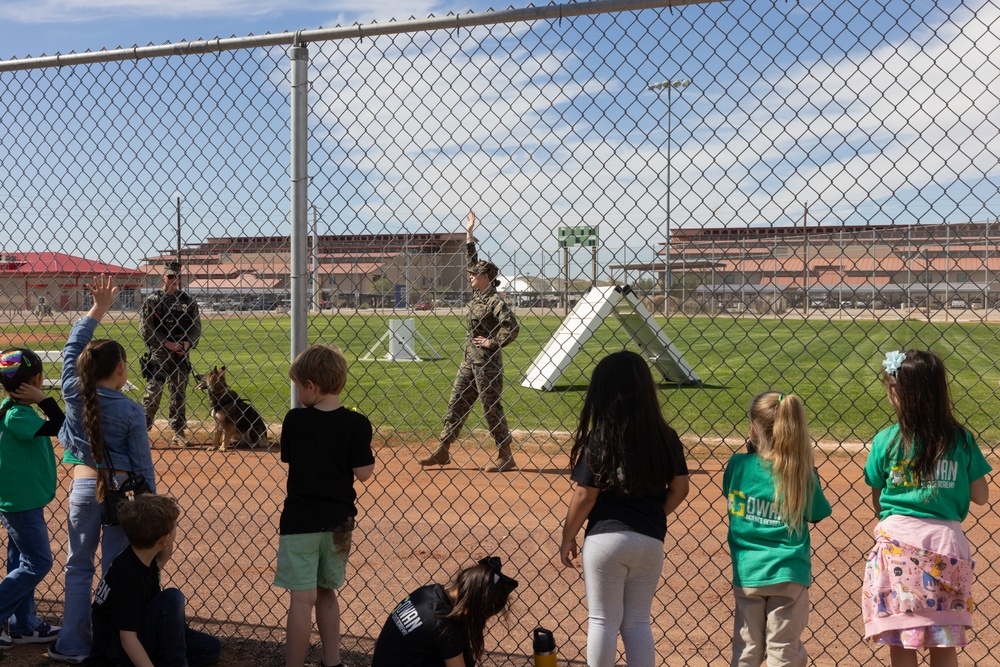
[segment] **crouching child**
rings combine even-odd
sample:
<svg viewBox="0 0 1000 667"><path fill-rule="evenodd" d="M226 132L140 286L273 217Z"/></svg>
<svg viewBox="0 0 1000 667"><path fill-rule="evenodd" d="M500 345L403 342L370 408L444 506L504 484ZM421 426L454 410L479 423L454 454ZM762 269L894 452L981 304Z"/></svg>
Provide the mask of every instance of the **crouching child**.
<svg viewBox="0 0 1000 667"><path fill-rule="evenodd" d="M93 641L91 653L84 665L106 667L198 667L216 662L221 654L220 639L187 627L184 595L175 588L160 590L160 571L172 555L180 509L173 497L146 494L119 505L119 519L130 546L115 558L98 587L92 609Z"/></svg>

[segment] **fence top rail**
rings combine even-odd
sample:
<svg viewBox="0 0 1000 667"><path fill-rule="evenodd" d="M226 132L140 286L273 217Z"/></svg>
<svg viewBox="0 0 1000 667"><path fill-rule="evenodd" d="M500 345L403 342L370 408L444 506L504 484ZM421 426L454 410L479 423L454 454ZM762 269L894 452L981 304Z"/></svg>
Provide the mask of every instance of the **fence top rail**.
<svg viewBox="0 0 1000 667"><path fill-rule="evenodd" d="M730 1L726 0L591 0L586 2L577 2L467 13L383 23L360 24L326 29L312 29L255 36L223 38L91 52L64 54L0 61L0 72L59 67L107 62L178 56L235 50L379 36L384 35L447 29L455 29L484 25L557 19L581 15L620 12Z"/></svg>

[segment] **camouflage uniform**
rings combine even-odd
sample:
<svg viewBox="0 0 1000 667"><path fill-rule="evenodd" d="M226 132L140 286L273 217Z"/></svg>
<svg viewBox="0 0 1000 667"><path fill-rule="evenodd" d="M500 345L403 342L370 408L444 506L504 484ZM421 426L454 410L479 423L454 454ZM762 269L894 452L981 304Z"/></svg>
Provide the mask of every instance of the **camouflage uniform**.
<svg viewBox="0 0 1000 667"><path fill-rule="evenodd" d="M501 401L503 382L503 359L501 349L513 341L519 333L519 325L513 313L492 284L487 290L477 291L470 303L467 319L468 327L463 360L454 382L438 450L424 465L447 462L450 445L456 441L476 399L480 399L488 426L498 448L498 465L511 464L511 437ZM470 273L483 273L488 263L479 261L474 242L467 245ZM479 336L489 339L492 347L484 348L474 345L473 339Z"/></svg>
<svg viewBox="0 0 1000 667"><path fill-rule="evenodd" d="M140 312L144 344L149 348L151 376L146 386L143 400L147 429L151 428L161 400L164 382L169 382L169 423L175 434L182 435L186 427L186 389L191 367L189 353L180 355L163 347L164 342L189 342L192 349L196 346L201 333L200 317L197 304L189 294L181 290L171 293L156 289L143 303Z"/></svg>

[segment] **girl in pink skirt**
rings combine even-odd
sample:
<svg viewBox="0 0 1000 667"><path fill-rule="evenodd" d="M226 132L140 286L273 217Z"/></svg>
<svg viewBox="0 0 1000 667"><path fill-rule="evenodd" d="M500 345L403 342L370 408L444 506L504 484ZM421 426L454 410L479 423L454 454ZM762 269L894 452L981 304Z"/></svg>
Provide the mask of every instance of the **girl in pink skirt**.
<svg viewBox="0 0 1000 667"><path fill-rule="evenodd" d="M970 546L961 528L971 502L984 505L990 496L986 476L992 470L968 431L954 419L944 364L940 357L929 351L912 350L887 354L882 380L898 422L875 436L865 468L865 480L872 489L872 502L879 520L874 532L876 543L866 562L862 602L866 638L876 644L889 645L892 667L917 666L917 650L928 650L932 667L957 666L957 647L967 645L966 631L971 628L973 565Z"/></svg>

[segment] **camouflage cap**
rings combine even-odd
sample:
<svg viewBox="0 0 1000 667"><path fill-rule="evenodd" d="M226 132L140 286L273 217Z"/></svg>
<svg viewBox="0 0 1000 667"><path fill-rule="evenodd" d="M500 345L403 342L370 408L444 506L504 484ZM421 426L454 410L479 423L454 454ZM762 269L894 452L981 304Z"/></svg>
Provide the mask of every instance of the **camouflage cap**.
<svg viewBox="0 0 1000 667"><path fill-rule="evenodd" d="M471 274L485 274L492 280L496 278L499 272L499 270L497 266L491 262L484 260L480 260L476 262L468 264L468 272Z"/></svg>
<svg viewBox="0 0 1000 667"><path fill-rule="evenodd" d="M163 275L168 276L179 276L181 271L181 262L174 260L166 263L163 271Z"/></svg>

